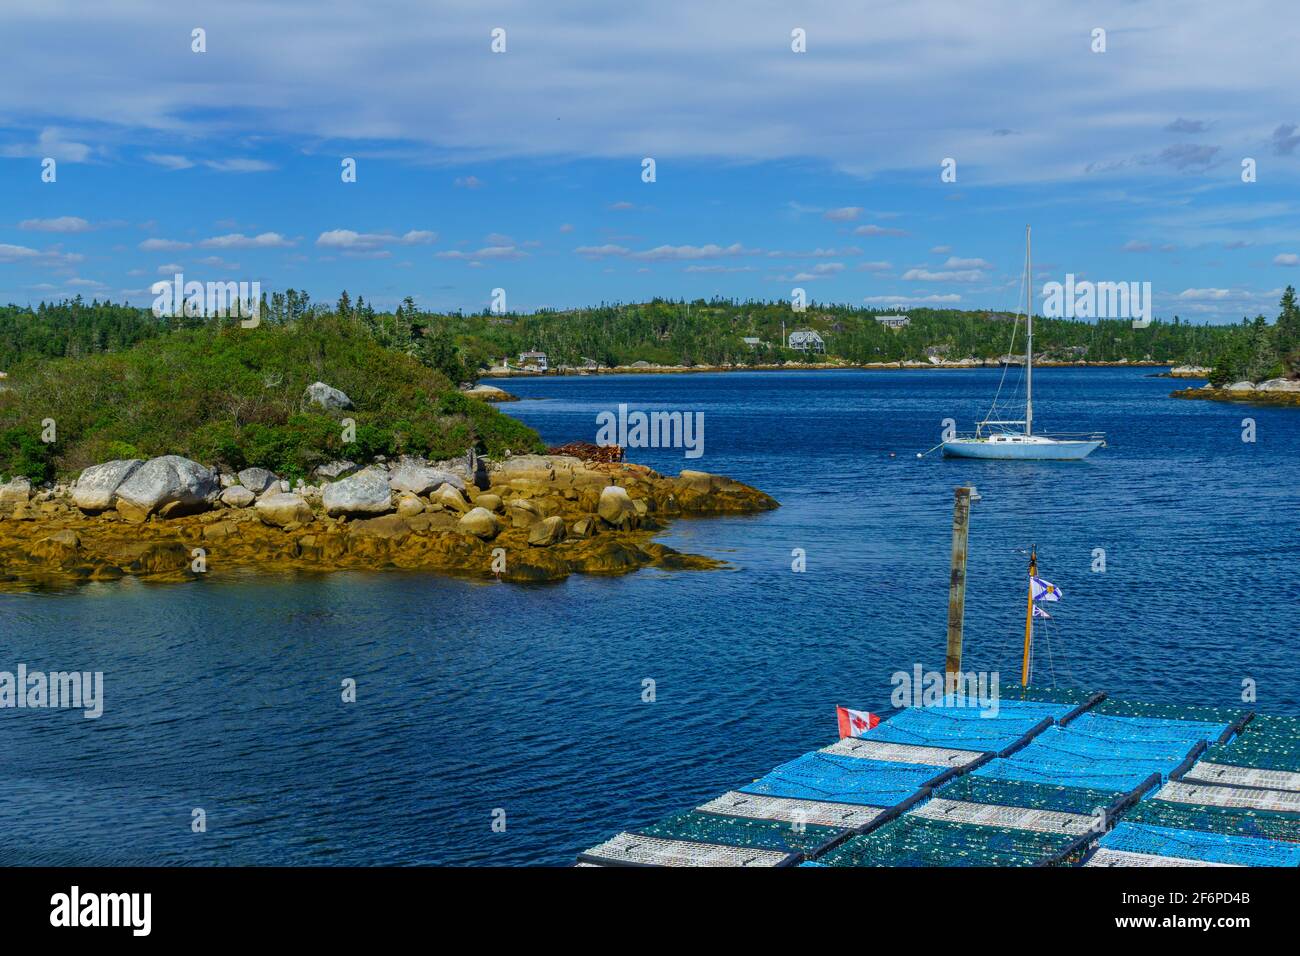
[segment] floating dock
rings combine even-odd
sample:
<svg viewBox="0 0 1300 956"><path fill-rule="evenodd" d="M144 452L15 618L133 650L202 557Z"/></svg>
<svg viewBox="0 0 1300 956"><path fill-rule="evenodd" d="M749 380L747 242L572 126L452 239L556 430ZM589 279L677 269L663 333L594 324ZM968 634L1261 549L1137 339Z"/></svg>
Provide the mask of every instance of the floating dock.
<svg viewBox="0 0 1300 956"><path fill-rule="evenodd" d="M577 856L583 866L1300 866L1300 718L1259 715L1243 709L1167 705L1117 700L1102 694L1016 687L998 702L995 717L972 705L952 703L899 710L860 737L847 738L799 757L700 806L638 829L622 832Z"/></svg>

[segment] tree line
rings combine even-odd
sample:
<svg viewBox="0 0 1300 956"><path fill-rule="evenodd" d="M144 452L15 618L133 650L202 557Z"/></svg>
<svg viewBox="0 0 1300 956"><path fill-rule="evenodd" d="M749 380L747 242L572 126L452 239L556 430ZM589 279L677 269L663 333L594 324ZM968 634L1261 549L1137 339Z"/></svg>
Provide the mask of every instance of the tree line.
<svg viewBox="0 0 1300 956"><path fill-rule="evenodd" d="M796 313L787 301L654 299L639 303L602 303L590 308L514 313L441 313L424 310L409 295L394 309L380 311L362 297L343 292L333 306L312 300L308 292L291 289L262 296L261 319L268 325L281 326L334 316L364 330L378 345L405 353L456 382L472 382L486 368L526 351L545 351L551 366L626 365L639 361L665 365L752 365L837 359L854 363L974 359L988 361L1024 350L1024 329L1009 312L920 308L910 310L906 327L889 329L879 318L896 318L902 313L815 302ZM1035 319L1035 354L1044 360L1105 362L1148 361L1214 366L1216 380L1259 379L1294 373L1300 366L1300 313L1293 288L1286 289L1275 324L1260 316L1236 326L1193 324L1176 317L1135 329L1129 320ZM199 317L154 317L148 309L76 298L56 303L0 307L0 370L26 361L122 351L162 333L221 321ZM810 355L786 347L788 333L803 329L815 330L825 343L825 355Z"/></svg>

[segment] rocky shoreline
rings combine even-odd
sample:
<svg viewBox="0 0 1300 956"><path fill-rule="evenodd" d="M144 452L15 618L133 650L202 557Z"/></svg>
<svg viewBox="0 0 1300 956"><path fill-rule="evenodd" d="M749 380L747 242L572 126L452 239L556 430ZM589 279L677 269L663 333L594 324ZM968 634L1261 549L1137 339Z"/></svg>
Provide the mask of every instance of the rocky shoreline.
<svg viewBox="0 0 1300 956"><path fill-rule="evenodd" d="M523 455L496 462L470 456L465 461L431 462L415 458L375 462L363 468L351 462L333 462L293 485L260 468L224 474L179 456L104 463L85 470L74 483L34 488L23 478L0 485L0 589L53 587L132 576L159 582L194 580L205 575L403 569L517 582L558 581L572 574L621 575L641 568L708 569L725 566L715 559L682 553L652 540L672 517L759 513L779 504L760 490L721 476L689 470L669 478L637 464L590 462L565 455Z"/></svg>
<svg viewBox="0 0 1300 956"><path fill-rule="evenodd" d="M1208 384L1200 387L1183 389L1172 392L1171 397L1187 399L1197 399L1256 404L1300 406L1300 381L1278 378L1256 384L1248 381L1239 382L1223 387L1217 387Z"/></svg>
<svg viewBox="0 0 1300 956"><path fill-rule="evenodd" d="M482 378L532 378L552 376L612 375L629 374L675 374L762 371L809 371L959 369L1001 368L1001 361L979 359L877 362L857 364L830 359L822 362L793 362L746 365L698 365L690 366L650 364L592 368L553 368L544 373L517 369L503 370L498 367L482 372ZM1034 368L1114 368L1137 367L1163 368L1171 364L1166 361L1144 360L1136 361L1120 360L1116 361L1058 360L1042 359L1035 357ZM489 398L485 400L514 400Z"/></svg>

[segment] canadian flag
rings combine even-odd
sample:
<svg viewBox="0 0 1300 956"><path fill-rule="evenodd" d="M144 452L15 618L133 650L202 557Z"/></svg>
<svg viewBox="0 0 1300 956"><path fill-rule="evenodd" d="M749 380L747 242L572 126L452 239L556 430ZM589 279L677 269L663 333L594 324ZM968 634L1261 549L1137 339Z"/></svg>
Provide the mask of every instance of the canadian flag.
<svg viewBox="0 0 1300 956"><path fill-rule="evenodd" d="M837 715L840 738L859 737L879 724L880 718L872 713L854 710L837 705Z"/></svg>

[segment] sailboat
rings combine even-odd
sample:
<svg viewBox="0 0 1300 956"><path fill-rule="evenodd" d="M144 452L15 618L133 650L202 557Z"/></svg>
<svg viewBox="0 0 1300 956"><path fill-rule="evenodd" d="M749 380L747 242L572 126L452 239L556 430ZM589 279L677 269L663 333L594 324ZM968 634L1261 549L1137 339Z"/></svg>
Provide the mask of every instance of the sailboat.
<svg viewBox="0 0 1300 956"><path fill-rule="evenodd" d="M1016 460L1081 460L1106 443L1104 434L1092 433L1085 435L1057 435L1035 434L1033 430L1032 384L1033 380L1033 317L1034 309L1030 226L1026 226L1026 263L1025 270L1027 338L1025 365L1026 400L1023 420L993 419L997 406L997 398L985 419L978 423L974 436L956 437L942 442L942 454L947 457ZM1004 362L1003 379L1009 363Z"/></svg>

